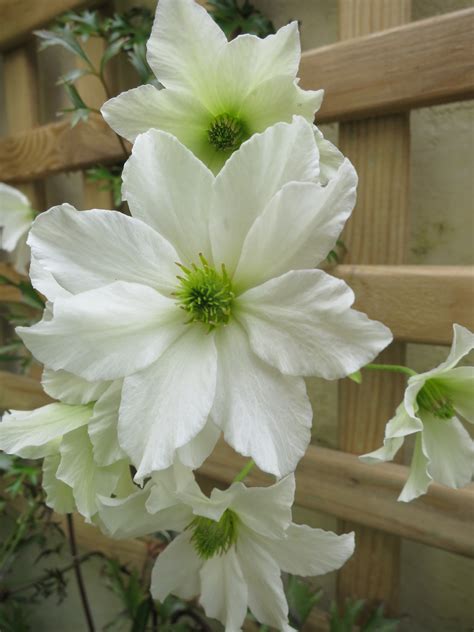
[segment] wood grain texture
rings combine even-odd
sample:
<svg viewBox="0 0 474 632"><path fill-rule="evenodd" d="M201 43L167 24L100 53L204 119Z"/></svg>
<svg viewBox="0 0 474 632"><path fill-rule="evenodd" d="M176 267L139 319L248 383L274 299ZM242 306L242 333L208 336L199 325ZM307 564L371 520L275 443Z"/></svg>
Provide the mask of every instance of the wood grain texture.
<svg viewBox="0 0 474 632"><path fill-rule="evenodd" d="M343 42L304 53L300 73L304 88L325 88L326 94L323 106L317 116L318 122L361 117L474 97L474 59L471 48L471 38L474 25L474 10L468 10L422 21L397 29ZM0 141L0 170L4 182L23 182L63 171L85 168L97 163L108 164L122 160L122 153L112 130L92 117L90 124L81 124L71 130L67 121L42 127L29 136L20 135ZM357 20L362 21L367 12L359 10ZM394 135L392 139L395 145L404 141ZM390 159L390 147L382 158ZM366 29L374 21L370 17ZM397 12L391 7L392 18ZM367 122L368 127L376 124Z"/></svg>
<svg viewBox="0 0 474 632"><path fill-rule="evenodd" d="M474 57L472 53L472 34L474 30L474 8L427 19L398 27L397 22L406 21L408 2L400 12L398 0L377 0L377 12L369 15L370 0L360 0L352 13L349 2L340 2L340 28L345 38L356 38L303 53L300 69L301 85L305 89L325 88L325 99L317 117L317 122L328 122L336 120L357 119L472 98L474 94ZM385 23L396 27L387 31L381 31ZM349 15L355 16L353 24ZM367 35L373 30L379 32Z"/></svg>
<svg viewBox="0 0 474 632"><path fill-rule="evenodd" d="M57 16L69 10L76 10L100 3L96 0L0 0L0 51L5 51L17 45L27 38L33 30L46 25Z"/></svg>
<svg viewBox="0 0 474 632"><path fill-rule="evenodd" d="M6 371L0 371L0 409L7 409L30 410L51 403L53 400L48 396L44 392L39 381L35 379L21 375L17 375Z"/></svg>
<svg viewBox="0 0 474 632"><path fill-rule="evenodd" d="M14 183L40 179L55 173L84 169L95 164L110 164L121 160L123 155L118 139L102 118L97 115L92 115L87 123L80 122L72 129L68 121L45 125L31 131L0 140L0 169L3 181Z"/></svg>
<svg viewBox="0 0 474 632"><path fill-rule="evenodd" d="M403 264L408 230L409 206L409 180L410 132L408 114L395 114L390 116L358 122L341 123L339 130L339 147L352 161L359 174L358 200L356 208L343 234L343 239L348 248L347 262L361 264ZM357 522L344 520L340 525L343 531L355 530L356 536L356 551L349 563L340 570L337 577L337 595L341 603L347 598L367 598L373 602L383 601L391 613L398 610L400 571L400 539L383 532L359 527ZM373 373L365 378L360 388L348 379L339 384L339 443L341 450L358 454L372 450L381 445L386 420L390 418L403 396L405 381L398 375L389 376ZM410 19L411 0L340 0L340 36L342 40L363 36L375 29L387 29L401 25ZM404 45L398 36L397 51L392 51L392 67L388 66L387 58L382 64L385 84L392 84L391 68L398 67L406 82L420 83L420 72L414 73L403 65L399 52ZM405 347L396 342L379 356L378 361L384 363L405 364ZM425 54L433 59L433 42L429 39ZM361 71L355 73L355 82L363 82Z"/></svg>

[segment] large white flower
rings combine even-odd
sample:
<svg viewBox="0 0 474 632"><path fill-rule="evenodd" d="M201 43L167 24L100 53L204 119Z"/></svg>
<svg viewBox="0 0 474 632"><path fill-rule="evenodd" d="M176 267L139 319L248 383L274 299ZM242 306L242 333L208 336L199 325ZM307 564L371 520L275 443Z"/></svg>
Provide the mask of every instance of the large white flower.
<svg viewBox="0 0 474 632"><path fill-rule="evenodd" d="M233 483L225 492L214 488L209 499L202 494L195 483L183 474L175 478L174 494L168 494L163 490L164 484L169 486L172 473L168 471L155 474L152 483L143 490L125 500L106 500L99 513L102 524L109 534L119 537L132 537L166 529L183 531L159 556L152 572L151 593L162 602L170 593L188 600L198 595L207 615L222 621L227 632L236 632L240 630L249 608L259 622L287 632L294 629L288 624L288 609L281 578L281 571L302 576L320 575L340 568L354 552L354 533L341 535L293 523L291 508L294 497L294 475L289 476L267 488L247 488L241 483Z"/></svg>
<svg viewBox="0 0 474 632"><path fill-rule="evenodd" d="M152 34L148 42L148 61L157 78L166 89L159 90L151 85L140 86L106 102L101 111L105 119L116 132L133 142L138 135L152 128L164 130L175 136L216 173L234 150L254 134L278 122L290 122L294 114L302 115L311 123L323 97L323 91L305 91L299 88L296 78L301 52L297 22L293 22L264 39L246 33L229 42L206 10L191 0L159 0ZM342 154L315 130L323 155L324 176L326 180L342 160Z"/></svg>
<svg viewBox="0 0 474 632"><path fill-rule="evenodd" d="M0 182L0 227L2 232L0 243L0 248L10 253L10 258L16 270L21 274L26 275L28 267L30 255L27 243L27 235L34 219L34 213L27 197L18 190L10 186Z"/></svg>
<svg viewBox="0 0 474 632"><path fill-rule="evenodd" d="M294 469L309 443L312 413L302 376L316 375L329 379L343 378L368 362L392 340L389 329L350 308L355 296L344 282L312 267L328 255L355 203L356 173L347 159L324 189L318 182L318 152L311 125L299 116L292 125L281 123L250 139L233 155L216 178L186 147L167 133L154 130L139 136L124 170L123 190L133 217L103 210L77 212L68 205L54 208L37 218L29 238L35 260L72 296L54 300L54 316L34 326L17 330L32 353L48 367L70 371L90 381L124 379L119 425L119 442L138 470L138 479L172 464L177 449L214 424L223 430L226 440L241 454L252 456L261 469L281 477Z"/></svg>
<svg viewBox="0 0 474 632"><path fill-rule="evenodd" d="M474 424L474 367L458 366L459 361L474 348L474 335L462 326L454 325L453 345L446 360L437 367L425 373L415 375L409 378L403 401L397 409L396 414L386 425L384 444L380 449L360 457L364 461L369 463L392 460L402 445L407 435L416 434L414 450L408 479L399 497L400 501L409 501L425 493L432 480L454 488L462 487L470 483L473 475L474 453L473 442L457 416L459 415L469 422Z"/></svg>

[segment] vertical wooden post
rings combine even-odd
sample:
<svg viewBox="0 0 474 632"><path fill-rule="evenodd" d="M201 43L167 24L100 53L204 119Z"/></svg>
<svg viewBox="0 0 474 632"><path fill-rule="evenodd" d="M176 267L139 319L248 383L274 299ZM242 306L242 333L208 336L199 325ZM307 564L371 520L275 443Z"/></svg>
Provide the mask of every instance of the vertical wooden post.
<svg viewBox="0 0 474 632"><path fill-rule="evenodd" d="M5 92L6 121L8 134L26 131L38 125L40 120L38 74L36 67L36 54L32 43L13 50L4 55L4 84L9 87ZM28 196L34 209L42 212L45 205L44 183L29 183L18 187Z"/></svg>
<svg viewBox="0 0 474 632"><path fill-rule="evenodd" d="M347 262L363 264L403 264L409 216L409 115L401 114L357 122L340 124L339 146L354 164L360 177L357 207L345 231L343 238L348 248ZM404 381L397 377L366 372L361 387L347 380L341 383L339 394L339 420L340 448L345 451L360 454L381 446L385 423L392 415L403 394ZM344 531L354 530L356 534L356 553L346 566L339 572L337 588L339 600L349 597L365 598L385 603L389 611L395 611L398 605L400 552L400 539L393 536L347 522L341 525ZM411 0L339 0L339 16L340 38L345 39L396 26L409 21L411 14ZM398 364L404 362L405 352L404 345L394 343L377 361Z"/></svg>

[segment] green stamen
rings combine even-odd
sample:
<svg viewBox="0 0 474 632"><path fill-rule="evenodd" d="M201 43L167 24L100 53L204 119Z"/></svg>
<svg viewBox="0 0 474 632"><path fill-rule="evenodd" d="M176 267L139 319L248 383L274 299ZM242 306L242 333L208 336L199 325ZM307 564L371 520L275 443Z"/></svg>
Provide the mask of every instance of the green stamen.
<svg viewBox="0 0 474 632"><path fill-rule="evenodd" d="M420 408L433 414L438 418L447 420L452 418L456 414L451 400L442 385L434 379L428 379L420 391L417 396L417 402Z"/></svg>
<svg viewBox="0 0 474 632"><path fill-rule="evenodd" d="M186 311L190 316L188 323L198 321L208 325L212 329L221 324L227 324L230 318L232 305L235 295L232 289L232 284L227 274L224 263L220 273L210 266L202 254L200 252L199 256L201 267L191 264L191 270L178 263L185 276L177 276L182 287L173 294L178 298L180 307Z"/></svg>
<svg viewBox="0 0 474 632"><path fill-rule="evenodd" d="M234 150L238 149L246 137L245 127L240 119L231 115L225 113L214 118L208 130L208 139L210 144L219 151Z"/></svg>
<svg viewBox="0 0 474 632"><path fill-rule="evenodd" d="M227 509L223 514L218 522L206 517L196 516L187 528L193 530L193 534L191 540L199 556L204 559L209 559L217 555L224 555L237 540L238 522L238 517L232 510Z"/></svg>

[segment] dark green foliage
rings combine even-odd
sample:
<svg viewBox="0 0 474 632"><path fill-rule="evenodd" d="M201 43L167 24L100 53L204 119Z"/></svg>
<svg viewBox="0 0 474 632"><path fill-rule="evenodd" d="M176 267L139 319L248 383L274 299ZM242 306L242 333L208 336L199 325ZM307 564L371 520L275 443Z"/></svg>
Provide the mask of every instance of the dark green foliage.
<svg viewBox="0 0 474 632"><path fill-rule="evenodd" d="M297 629L301 629L308 618L311 612L322 596L323 590L314 591L302 580L294 576L289 576L286 585L286 593L289 609L289 616L290 624Z"/></svg>
<svg viewBox="0 0 474 632"><path fill-rule="evenodd" d="M106 167L101 165L87 170L86 175L88 181L97 183L99 190L103 191L103 190L112 192L114 203L117 208L122 204L121 188L122 182L121 178L122 166L118 165L111 167Z"/></svg>
<svg viewBox="0 0 474 632"><path fill-rule="evenodd" d="M243 33L247 33L256 35L260 37L264 37L275 32L275 29L272 22L257 9L247 0L212 0L208 0L209 11L213 18L225 33L228 39L232 39Z"/></svg>
<svg viewBox="0 0 474 632"><path fill-rule="evenodd" d="M336 604L332 603L330 614L330 632L352 632L357 629L360 632L397 632L399 621L392 619L386 619L384 616L384 609L383 605L378 606L375 610L367 610L367 602L364 600L354 600L348 599L343 609L339 610Z"/></svg>

